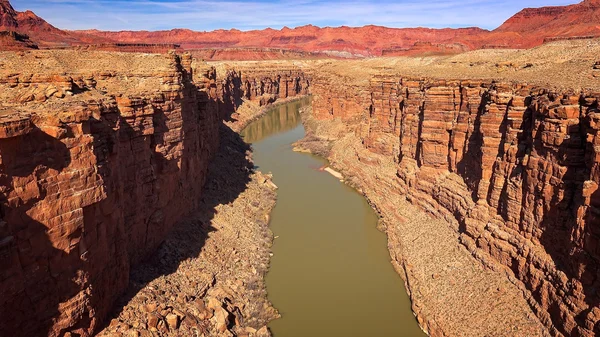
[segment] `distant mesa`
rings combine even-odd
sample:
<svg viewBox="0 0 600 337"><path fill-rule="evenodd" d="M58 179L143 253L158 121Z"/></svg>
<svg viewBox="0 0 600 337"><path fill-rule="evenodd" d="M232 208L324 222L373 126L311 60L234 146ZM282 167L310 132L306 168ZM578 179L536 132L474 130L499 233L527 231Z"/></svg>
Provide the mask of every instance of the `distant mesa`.
<svg viewBox="0 0 600 337"><path fill-rule="evenodd" d="M195 49L227 49L245 58L251 57L243 51L252 50L253 56L258 59L273 58L272 49L286 50L298 53L304 52L365 57L377 56L426 55L454 54L475 49L504 47L515 48L529 48L551 41L566 39L600 37L600 0L586 0L578 4L524 9L510 18L495 30L490 31L475 27L454 29L406 28L392 28L370 25L362 27L319 27L308 25L294 28L284 27L280 30L268 28L263 30L241 31L236 29L199 32L186 29L174 29L166 31L126 31L112 32L95 30L66 31L56 28L31 11L16 12L7 0L0 0L0 30L14 32L30 38L26 43L3 36L1 49L54 48L67 48L77 46L85 46L123 51L154 52L165 50L175 44L186 50ZM261 49L272 56L258 56ZM223 51L217 57L230 58Z"/></svg>

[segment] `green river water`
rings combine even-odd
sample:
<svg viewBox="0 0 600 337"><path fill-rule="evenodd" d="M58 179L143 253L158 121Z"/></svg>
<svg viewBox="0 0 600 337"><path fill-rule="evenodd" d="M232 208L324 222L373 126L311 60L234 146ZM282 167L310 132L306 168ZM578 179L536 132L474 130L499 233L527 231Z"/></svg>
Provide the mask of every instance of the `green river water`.
<svg viewBox="0 0 600 337"><path fill-rule="evenodd" d="M291 144L305 136L298 109L311 101L305 99L272 108L264 117L248 126L242 133L246 142L253 144L255 165L263 172L273 172L273 182L279 187L277 204L272 213L270 226L276 237L269 271L266 281L269 298L283 316L269 325L274 337L358 337L425 336L418 326L410 308L410 302L401 279L391 266L385 235L376 229L377 216L362 196L326 172L318 170L328 161L312 155L293 152Z"/></svg>

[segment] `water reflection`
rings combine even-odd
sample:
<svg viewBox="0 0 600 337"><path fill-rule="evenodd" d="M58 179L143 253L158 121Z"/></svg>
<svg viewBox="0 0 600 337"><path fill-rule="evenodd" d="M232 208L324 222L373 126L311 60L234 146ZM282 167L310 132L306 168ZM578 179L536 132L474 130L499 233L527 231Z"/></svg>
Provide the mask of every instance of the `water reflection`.
<svg viewBox="0 0 600 337"><path fill-rule="evenodd" d="M301 107L310 103L310 97L308 97L286 104L276 106L270 109L265 116L247 126L241 133L242 136L247 143L254 143L260 141L266 137L294 129L301 121L299 110Z"/></svg>

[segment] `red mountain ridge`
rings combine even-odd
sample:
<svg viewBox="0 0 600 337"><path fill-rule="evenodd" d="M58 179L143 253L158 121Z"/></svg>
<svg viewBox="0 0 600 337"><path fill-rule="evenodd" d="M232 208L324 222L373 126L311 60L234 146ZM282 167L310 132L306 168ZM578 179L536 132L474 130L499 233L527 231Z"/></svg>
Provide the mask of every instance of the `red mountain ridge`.
<svg viewBox="0 0 600 337"><path fill-rule="evenodd" d="M541 44L548 40L600 36L600 0L585 0L579 4L525 9L516 14L495 30L490 31L474 27L454 29L406 28L390 28L372 25L361 27L318 27L310 25L290 29L286 27L280 30L268 28L263 30L241 31L235 29L200 32L187 29L174 29L166 31L124 31L114 32L94 30L68 31L58 29L30 11L18 12L13 9L8 0L0 0L0 29L26 35L41 48L50 48L93 45L137 44L143 50L145 44L160 44L179 45L182 49L247 50L255 55L257 50L263 48L271 53L274 49L293 50L300 52L315 52L334 56L349 57L440 54L452 54L480 48L530 48ZM0 49L11 49L1 38ZM24 44L23 48L32 47Z"/></svg>

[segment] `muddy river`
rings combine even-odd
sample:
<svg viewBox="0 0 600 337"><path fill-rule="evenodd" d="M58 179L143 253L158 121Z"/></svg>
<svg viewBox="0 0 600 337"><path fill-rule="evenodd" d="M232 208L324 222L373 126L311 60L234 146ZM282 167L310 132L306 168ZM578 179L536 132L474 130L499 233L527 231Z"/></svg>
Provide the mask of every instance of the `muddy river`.
<svg viewBox="0 0 600 337"><path fill-rule="evenodd" d="M377 216L361 195L328 173L318 169L328 164L326 160L309 154L293 152L291 144L304 136L299 110L303 105L310 104L309 98L272 108L264 117L248 126L242 134L246 141L253 144L255 165L263 172L272 172L274 183L279 187L277 204L272 214L270 225L276 237L269 272L266 279L269 298L282 315L280 319L273 321L269 326L275 337L358 337L424 336L413 316L403 282L391 266L385 235L376 229Z"/></svg>

